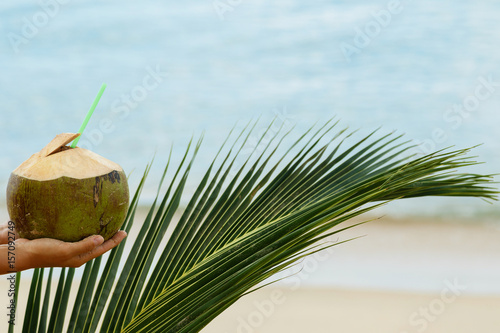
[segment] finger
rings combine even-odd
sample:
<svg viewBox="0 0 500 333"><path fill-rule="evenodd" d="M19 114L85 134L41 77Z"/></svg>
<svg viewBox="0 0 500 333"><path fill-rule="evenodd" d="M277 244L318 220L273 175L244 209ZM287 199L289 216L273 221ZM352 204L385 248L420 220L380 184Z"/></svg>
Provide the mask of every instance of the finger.
<svg viewBox="0 0 500 333"><path fill-rule="evenodd" d="M1 225L0 226L0 244L6 244L11 240L15 240L19 238L20 238L14 228L14 231L12 227L7 224L3 224Z"/></svg>
<svg viewBox="0 0 500 333"><path fill-rule="evenodd" d="M90 251L86 253L83 253L78 256L78 261L84 263L102 255L103 254L120 244L121 242L128 234L124 231L118 231L113 237Z"/></svg>
<svg viewBox="0 0 500 333"><path fill-rule="evenodd" d="M126 231L120 230L110 239L95 249L104 253L110 250L120 244L127 235Z"/></svg>
<svg viewBox="0 0 500 333"><path fill-rule="evenodd" d="M0 244L7 244L8 242L8 228L7 230L6 226L2 225L1 227L0 225Z"/></svg>
<svg viewBox="0 0 500 333"><path fill-rule="evenodd" d="M12 236L12 232L14 234L16 239L21 237L19 235L17 232L17 229L15 228L15 224L13 221L9 220L10 221L5 223L1 225L0 226L0 233L4 232L9 235L9 231L11 236Z"/></svg>
<svg viewBox="0 0 500 333"><path fill-rule="evenodd" d="M100 245L104 242L104 238L99 235L94 235L86 238L78 242L70 243L65 252L65 256L69 259L83 254L91 251Z"/></svg>
<svg viewBox="0 0 500 333"><path fill-rule="evenodd" d="M19 238L15 240L15 242L17 245L28 242L29 240L25 238Z"/></svg>

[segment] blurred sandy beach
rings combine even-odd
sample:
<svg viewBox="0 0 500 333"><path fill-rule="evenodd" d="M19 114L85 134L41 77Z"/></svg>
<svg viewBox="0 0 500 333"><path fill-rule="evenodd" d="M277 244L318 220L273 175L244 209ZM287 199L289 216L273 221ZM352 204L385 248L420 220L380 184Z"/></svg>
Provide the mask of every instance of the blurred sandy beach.
<svg viewBox="0 0 500 333"><path fill-rule="evenodd" d="M499 282L497 266L500 262L500 231L491 225L481 225L451 224L446 221L419 220L394 220L386 218L348 231L342 237L365 233L367 237L338 246L332 253L332 258L318 262L318 268L305 275L307 280L295 290L295 284L272 286L245 297L209 325L203 332L207 333L224 332L236 332L240 333L303 332L327 333L334 332L375 333L450 332L500 332L500 318L497 313L500 308L500 293L494 288L488 293L486 286ZM323 270L330 272L332 285L316 289L310 282L315 274L324 276ZM332 286L336 280L335 271L351 270L347 274L353 276L352 284L347 287ZM372 279L380 279L385 276L388 283L381 283L379 288L365 281ZM435 281L435 288L426 288L431 282ZM408 286L407 281L414 281L416 285ZM369 268L378 266L380 270L375 269L370 273ZM391 280L394 284L393 290L388 284Z"/></svg>
<svg viewBox="0 0 500 333"><path fill-rule="evenodd" d="M264 288L241 299L204 329L203 333L302 332L379 332L383 333L444 332L468 332L497 333L500 326L500 294L498 283L500 279L500 228L493 223L467 221L455 222L426 219L393 219L386 217L354 228L339 234L339 241L362 235L367 236L353 241L335 246L329 251L305 260L295 275L284 281ZM0 327L0 331L5 332L7 328L8 284L5 275L0 281L2 295L0 306L5 312ZM28 296L29 278L22 278L19 307L24 310ZM17 332L21 332L22 311L17 311ZM146 212L141 211L136 221L141 222ZM131 238L137 231L139 222L130 234ZM130 238L127 247L132 243Z"/></svg>
<svg viewBox="0 0 500 333"><path fill-rule="evenodd" d="M473 332L490 333L498 333L500 325L498 314L500 307L500 297L483 297L463 296L447 306L442 312L432 312L436 299L440 299L439 294L370 291L365 290L332 289L324 288L320 289L306 288L295 291L271 287L247 296L209 324L202 333L274 333L278 332L297 333L311 332L320 333L346 332L351 333L411 333L416 332L439 333L469 333ZM281 294L282 303L266 307L273 294ZM421 308L429 308L429 320L419 312ZM412 317L416 324L411 326Z"/></svg>
<svg viewBox="0 0 500 333"><path fill-rule="evenodd" d="M249 295L240 300L203 329L202 333L302 333L306 332L323 333L341 332L358 333L410 333L417 332L440 333L469 333L473 332L490 333L497 333L500 326L500 318L497 313L500 308L500 296L460 296L453 303L447 304L443 311L432 312L441 295L429 293L416 293L330 288L303 288L295 291L271 286ZM20 297L25 301L19 306L24 307L29 286L25 282ZM23 313L17 313L18 321L15 332L21 332ZM3 333L7 331L6 320L2 320L0 328ZM427 321L422 313L426 308L432 321ZM0 284L3 293L6 289L6 283L3 278ZM273 306L269 306L271 299L280 299ZM6 308L6 301L2 297L2 309ZM416 325L411 324L412 317ZM55 290L56 284L51 287Z"/></svg>

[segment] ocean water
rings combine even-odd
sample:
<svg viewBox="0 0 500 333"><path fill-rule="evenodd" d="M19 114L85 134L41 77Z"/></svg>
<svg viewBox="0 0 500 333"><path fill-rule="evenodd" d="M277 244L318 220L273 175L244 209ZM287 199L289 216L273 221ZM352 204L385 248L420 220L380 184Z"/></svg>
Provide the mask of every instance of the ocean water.
<svg viewBox="0 0 500 333"><path fill-rule="evenodd" d="M142 171L156 153L155 164L143 197L146 204L152 200L171 146L174 146L173 160L179 161L191 136L198 137L205 130L204 143L187 192L196 185L196 176L203 171L234 124L240 128L249 121L261 117L257 132L261 131L273 117L287 129L295 126L295 136L316 122L320 124L336 115L344 125L365 133L381 126L381 131L402 133L428 151L453 146L460 148L483 144L473 152L484 164L477 166L475 172L500 173L500 66L500 31L497 27L500 5L492 1L461 2L453 1L333 1L192 1L188 2L47 0L39 2L23 0L0 2L0 187L5 189L10 172L59 133L76 131L103 81L108 87L81 141L82 145L122 165L127 172L132 172L131 185L135 187ZM381 211L405 215L448 215L483 216L499 212L498 205L470 199L421 199L395 204ZM5 202L5 193L1 190L0 201Z"/></svg>

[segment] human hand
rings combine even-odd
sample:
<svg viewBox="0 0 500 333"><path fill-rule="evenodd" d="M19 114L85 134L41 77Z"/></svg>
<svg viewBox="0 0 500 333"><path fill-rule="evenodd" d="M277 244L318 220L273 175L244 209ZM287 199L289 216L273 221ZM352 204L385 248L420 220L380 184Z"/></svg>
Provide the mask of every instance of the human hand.
<svg viewBox="0 0 500 333"><path fill-rule="evenodd" d="M125 231L118 231L112 238L105 242L102 236L98 235L90 236L78 242L66 242L54 239L44 238L32 240L21 238L19 236L11 224L7 223L0 226L0 258L5 258L10 257L15 258L15 262L14 267L6 261L0 260L0 275L13 270L20 271L32 268L53 267L78 267L110 250L118 245L127 235Z"/></svg>
<svg viewBox="0 0 500 333"><path fill-rule="evenodd" d="M113 237L105 242L103 237L99 235L90 236L78 242L66 242L54 239L47 238L43 238L31 240L20 238L15 241L16 253L16 270L19 271L32 268L53 267L78 267L110 250L118 245L127 235L125 231L118 231Z"/></svg>

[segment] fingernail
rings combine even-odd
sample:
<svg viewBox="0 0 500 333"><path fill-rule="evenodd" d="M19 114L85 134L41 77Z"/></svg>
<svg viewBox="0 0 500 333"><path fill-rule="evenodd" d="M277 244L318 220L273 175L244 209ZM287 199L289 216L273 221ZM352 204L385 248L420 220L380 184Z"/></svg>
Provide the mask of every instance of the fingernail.
<svg viewBox="0 0 500 333"><path fill-rule="evenodd" d="M94 243L96 246L101 244L104 240L102 236L98 235L99 236L94 237L93 242L94 240Z"/></svg>

